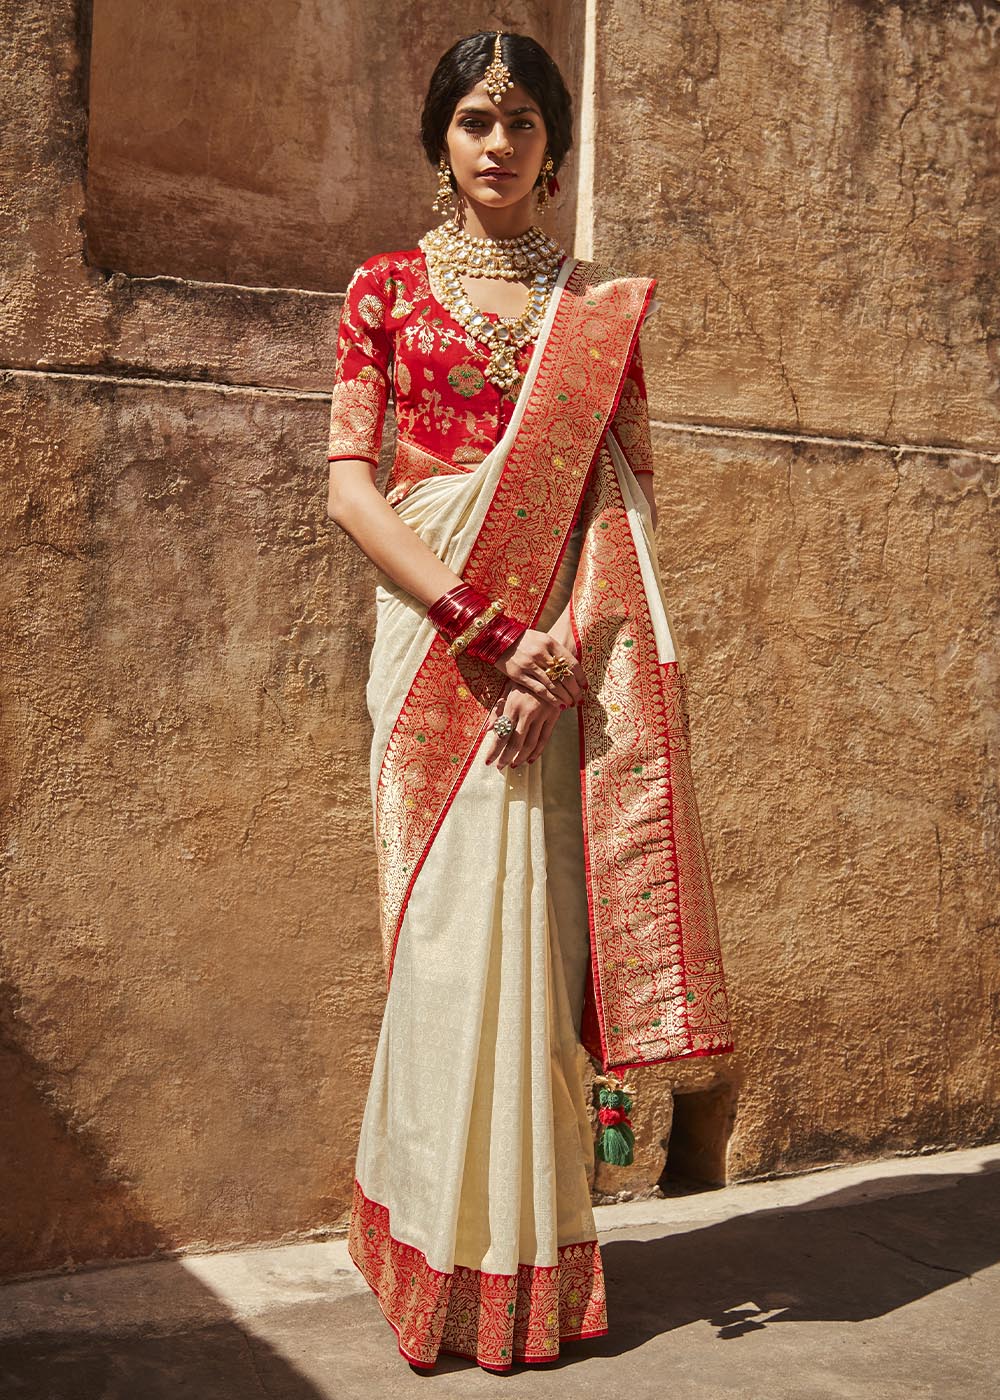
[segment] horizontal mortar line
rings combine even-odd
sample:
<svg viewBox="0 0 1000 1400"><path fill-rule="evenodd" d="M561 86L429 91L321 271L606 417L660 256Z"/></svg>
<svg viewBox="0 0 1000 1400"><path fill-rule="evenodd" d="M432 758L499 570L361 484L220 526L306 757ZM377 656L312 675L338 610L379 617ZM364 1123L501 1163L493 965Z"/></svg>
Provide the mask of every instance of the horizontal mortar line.
<svg viewBox="0 0 1000 1400"><path fill-rule="evenodd" d="M891 443L879 440L804 433L773 428L753 428L651 419L651 428L670 432L722 437L739 437L768 442L784 442L861 448L894 454L921 453L968 457L1000 466L1000 453L991 453L981 449L934 444ZM118 387L150 387L195 389L233 395L262 394L298 401L329 402L332 391L309 391L251 384L231 384L219 381L139 375L109 374L98 371L39 369L9 365L0 367L0 375L42 379L65 379L108 384Z"/></svg>
<svg viewBox="0 0 1000 1400"><path fill-rule="evenodd" d="M98 371L51 369L42 370L19 366L0 366L0 375L42 379L66 379L128 387L197 389L226 394L258 393L296 400L317 401L330 401L331 391L296 390L274 386L250 384L233 384L205 379L161 377L153 374L143 375L109 374Z"/></svg>
<svg viewBox="0 0 1000 1400"><path fill-rule="evenodd" d="M894 443L876 439L858 438L771 428L757 428L677 422L651 419L650 427L676 433L686 433L723 437L741 437L765 441L798 443L844 447L855 447L894 454L919 453L969 457L1000 466L1000 452L990 452L983 449L951 445L910 443Z"/></svg>
<svg viewBox="0 0 1000 1400"><path fill-rule="evenodd" d="M218 288L228 292L280 295L300 297L314 297L328 300L342 297L346 294L344 290L333 291L284 286L267 286L244 284L207 279L185 278L167 274L136 275L110 268L99 268L109 281L115 278L125 278L129 283L168 284L180 287L208 288Z"/></svg>

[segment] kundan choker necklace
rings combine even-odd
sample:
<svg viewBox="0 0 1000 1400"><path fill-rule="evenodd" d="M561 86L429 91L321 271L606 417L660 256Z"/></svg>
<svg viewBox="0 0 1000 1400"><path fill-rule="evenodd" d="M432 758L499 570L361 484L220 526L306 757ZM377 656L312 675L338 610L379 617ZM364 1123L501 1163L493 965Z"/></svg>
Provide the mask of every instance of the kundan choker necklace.
<svg viewBox="0 0 1000 1400"><path fill-rule="evenodd" d="M537 337L555 283L564 250L535 225L511 239L499 240L472 237L449 219L420 239L435 295L468 333L492 352L484 374L494 385L516 396L521 378L516 366L516 355L522 346ZM459 281L461 275L519 280L530 278L529 300L525 310L518 318L500 318L494 323L472 303Z"/></svg>

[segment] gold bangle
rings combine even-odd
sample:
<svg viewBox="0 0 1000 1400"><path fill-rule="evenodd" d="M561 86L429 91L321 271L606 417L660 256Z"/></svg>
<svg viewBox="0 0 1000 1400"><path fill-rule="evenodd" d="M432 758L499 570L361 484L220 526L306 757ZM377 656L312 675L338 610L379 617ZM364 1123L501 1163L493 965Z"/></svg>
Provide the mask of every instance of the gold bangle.
<svg viewBox="0 0 1000 1400"><path fill-rule="evenodd" d="M496 599L487 606L473 621L447 648L448 654L454 657L461 653L485 627L492 620L506 608L506 601L502 599Z"/></svg>

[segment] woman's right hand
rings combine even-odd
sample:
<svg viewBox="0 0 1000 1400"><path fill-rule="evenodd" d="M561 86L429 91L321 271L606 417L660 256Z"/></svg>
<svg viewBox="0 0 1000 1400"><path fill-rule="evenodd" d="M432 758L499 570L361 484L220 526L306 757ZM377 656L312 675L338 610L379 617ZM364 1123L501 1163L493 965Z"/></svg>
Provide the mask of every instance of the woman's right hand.
<svg viewBox="0 0 1000 1400"><path fill-rule="evenodd" d="M567 706L578 704L584 696L585 674L576 656L550 633L529 628L524 633L516 645L503 654L494 665L509 679L550 705ZM544 670L556 657L564 657L573 667L560 681L553 681Z"/></svg>
<svg viewBox="0 0 1000 1400"><path fill-rule="evenodd" d="M509 681L504 687L489 716L488 742L484 746L483 757L487 765L495 762L498 770L508 766L515 768L536 761L541 755L563 710L546 700L542 700L525 690L515 682ZM501 715L508 716L514 725L514 731L506 738L495 733L492 727Z"/></svg>

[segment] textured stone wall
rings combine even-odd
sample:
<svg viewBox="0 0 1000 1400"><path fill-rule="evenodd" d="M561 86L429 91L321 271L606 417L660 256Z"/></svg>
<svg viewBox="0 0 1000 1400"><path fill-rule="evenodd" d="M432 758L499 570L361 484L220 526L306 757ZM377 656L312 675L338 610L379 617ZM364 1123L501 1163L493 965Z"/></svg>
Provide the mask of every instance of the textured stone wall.
<svg viewBox="0 0 1000 1400"><path fill-rule="evenodd" d="M372 250L410 244L428 224L434 177L383 105L359 122L352 83L372 75L414 115L430 63L469 22L463 7L443 4L421 29L405 7L375 32L363 6L281 3L208 23L199 7L4 1L2 226L6 283L0 306L3 592L0 718L4 934L0 957L0 1273L328 1230L342 1218L384 991L376 925L364 692L371 627L370 566L325 516L325 435L340 297L347 272ZM520 5L496 18L550 42L595 129L593 190L567 167L557 228L571 242L578 209L594 212L593 249L623 268L658 275L661 309L644 334L657 448L661 560L671 614L691 676L694 758L727 955L739 1055L641 1074L637 1171L600 1175L603 1189L648 1187L660 1175L677 1090L673 1159L714 1180L997 1137L1000 998L996 941L997 604L998 332L996 91L1000 30L994 4L596 4L593 103L586 93L585 5ZM401 165L389 200L382 172L387 158Z"/></svg>

